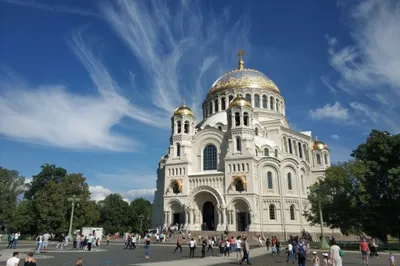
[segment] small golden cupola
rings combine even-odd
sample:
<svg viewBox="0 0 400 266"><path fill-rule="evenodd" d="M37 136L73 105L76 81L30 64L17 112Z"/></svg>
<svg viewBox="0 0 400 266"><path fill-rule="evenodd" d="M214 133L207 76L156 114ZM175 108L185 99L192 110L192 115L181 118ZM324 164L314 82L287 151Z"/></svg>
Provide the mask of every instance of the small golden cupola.
<svg viewBox="0 0 400 266"><path fill-rule="evenodd" d="M247 107L252 108L252 107L249 101L240 94L239 94L230 102L229 107L229 109L235 107L242 107L246 106Z"/></svg>
<svg viewBox="0 0 400 266"><path fill-rule="evenodd" d="M185 101L183 100L182 106L179 107L175 110L173 115L176 116L180 116L185 115L190 116L194 118L195 117L193 112L190 108L185 105Z"/></svg>
<svg viewBox="0 0 400 266"><path fill-rule="evenodd" d="M318 140L317 136L313 142L312 141L311 149L312 151L316 150L320 150L320 151L324 150L328 150L329 151L328 145L323 142L319 140Z"/></svg>

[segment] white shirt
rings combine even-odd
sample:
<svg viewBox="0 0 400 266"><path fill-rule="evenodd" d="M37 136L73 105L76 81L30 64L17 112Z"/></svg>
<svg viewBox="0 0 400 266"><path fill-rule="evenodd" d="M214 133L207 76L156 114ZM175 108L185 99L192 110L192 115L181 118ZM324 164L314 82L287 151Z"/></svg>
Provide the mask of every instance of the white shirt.
<svg viewBox="0 0 400 266"><path fill-rule="evenodd" d="M47 242L49 240L50 236L51 235L47 233L43 235L43 241Z"/></svg>
<svg viewBox="0 0 400 266"><path fill-rule="evenodd" d="M194 246L195 248L195 241L193 240L192 239L189 243L189 247L193 248Z"/></svg>
<svg viewBox="0 0 400 266"><path fill-rule="evenodd" d="M9 259L8 258L6 266L15 266L19 264L20 259L16 257L13 257Z"/></svg>
<svg viewBox="0 0 400 266"><path fill-rule="evenodd" d="M236 247L239 248L243 248L241 246L241 242L243 242L239 239L237 239L236 242Z"/></svg>
<svg viewBox="0 0 400 266"><path fill-rule="evenodd" d="M289 242L288 247L288 251L292 251L293 249L292 243L291 245Z"/></svg>
<svg viewBox="0 0 400 266"><path fill-rule="evenodd" d="M18 240L20 235L19 233L15 233L14 239Z"/></svg>

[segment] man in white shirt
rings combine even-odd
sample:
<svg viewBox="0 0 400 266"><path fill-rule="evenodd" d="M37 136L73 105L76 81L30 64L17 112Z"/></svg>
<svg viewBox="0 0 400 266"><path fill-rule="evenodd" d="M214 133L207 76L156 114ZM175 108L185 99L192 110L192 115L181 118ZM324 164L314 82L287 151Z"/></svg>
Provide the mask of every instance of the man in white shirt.
<svg viewBox="0 0 400 266"><path fill-rule="evenodd" d="M20 259L19 258L19 252L13 252L13 257L7 260L7 262L6 266L18 266L19 264Z"/></svg>
<svg viewBox="0 0 400 266"><path fill-rule="evenodd" d="M18 232L19 233L15 233L14 238L13 244L13 248L16 249L17 247L18 240L21 234Z"/></svg>
<svg viewBox="0 0 400 266"><path fill-rule="evenodd" d="M50 237L50 234L49 233L45 233L43 236L42 249L43 250L47 250L48 246L48 242Z"/></svg>
<svg viewBox="0 0 400 266"><path fill-rule="evenodd" d="M286 262L289 262L290 258L292 259L292 263L294 263L295 259L293 249L293 245L290 243L289 242L287 249L288 249L288 253Z"/></svg>

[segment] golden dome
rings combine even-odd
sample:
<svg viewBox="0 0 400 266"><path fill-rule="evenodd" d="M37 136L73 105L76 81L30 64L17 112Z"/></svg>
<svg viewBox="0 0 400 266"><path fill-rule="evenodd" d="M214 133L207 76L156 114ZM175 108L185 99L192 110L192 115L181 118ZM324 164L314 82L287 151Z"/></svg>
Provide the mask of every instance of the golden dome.
<svg viewBox="0 0 400 266"><path fill-rule="evenodd" d="M184 104L183 105L177 108L174 112L174 116L184 115L191 116L194 118L194 114L191 109Z"/></svg>
<svg viewBox="0 0 400 266"><path fill-rule="evenodd" d="M229 108L236 107L241 107L245 106L251 108L252 108L252 107L249 101L248 101L240 95L236 96L231 102L230 101Z"/></svg>
<svg viewBox="0 0 400 266"><path fill-rule="evenodd" d="M312 143L311 148L312 152L314 150L329 150L328 146L323 142L318 140L317 141L317 137Z"/></svg>
<svg viewBox="0 0 400 266"><path fill-rule="evenodd" d="M279 94L280 92L278 88L274 82L269 78L265 75L259 71L252 69L248 69L244 68L244 62L242 57L245 53L243 51L239 51L238 56L239 56L238 69L228 72L215 81L208 93L207 96L209 96L214 93L223 91L228 89L232 89L257 88L263 90L271 91Z"/></svg>

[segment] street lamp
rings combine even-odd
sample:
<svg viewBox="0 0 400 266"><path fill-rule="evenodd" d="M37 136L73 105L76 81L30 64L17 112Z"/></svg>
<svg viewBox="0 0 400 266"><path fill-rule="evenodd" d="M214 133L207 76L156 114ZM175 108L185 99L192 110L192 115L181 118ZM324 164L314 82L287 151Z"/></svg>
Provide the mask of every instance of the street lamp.
<svg viewBox="0 0 400 266"><path fill-rule="evenodd" d="M70 219L69 232L68 231L69 240L71 241L73 238L72 233L72 229L73 219L75 203L79 202L82 199L78 198L74 193L73 197L67 199L68 202L71 202L71 207L72 207ZM79 203L76 205L79 206Z"/></svg>
<svg viewBox="0 0 400 266"><path fill-rule="evenodd" d="M323 216L321 203L320 194L318 190L318 201L319 215L320 219L321 235L321 249L325 249L326 250L330 248L330 247L324 235L324 231L323 224L324 224L323 220Z"/></svg>
<svg viewBox="0 0 400 266"><path fill-rule="evenodd" d="M142 235L142 220L145 218L144 215L140 214L138 217L140 220L140 235Z"/></svg>

